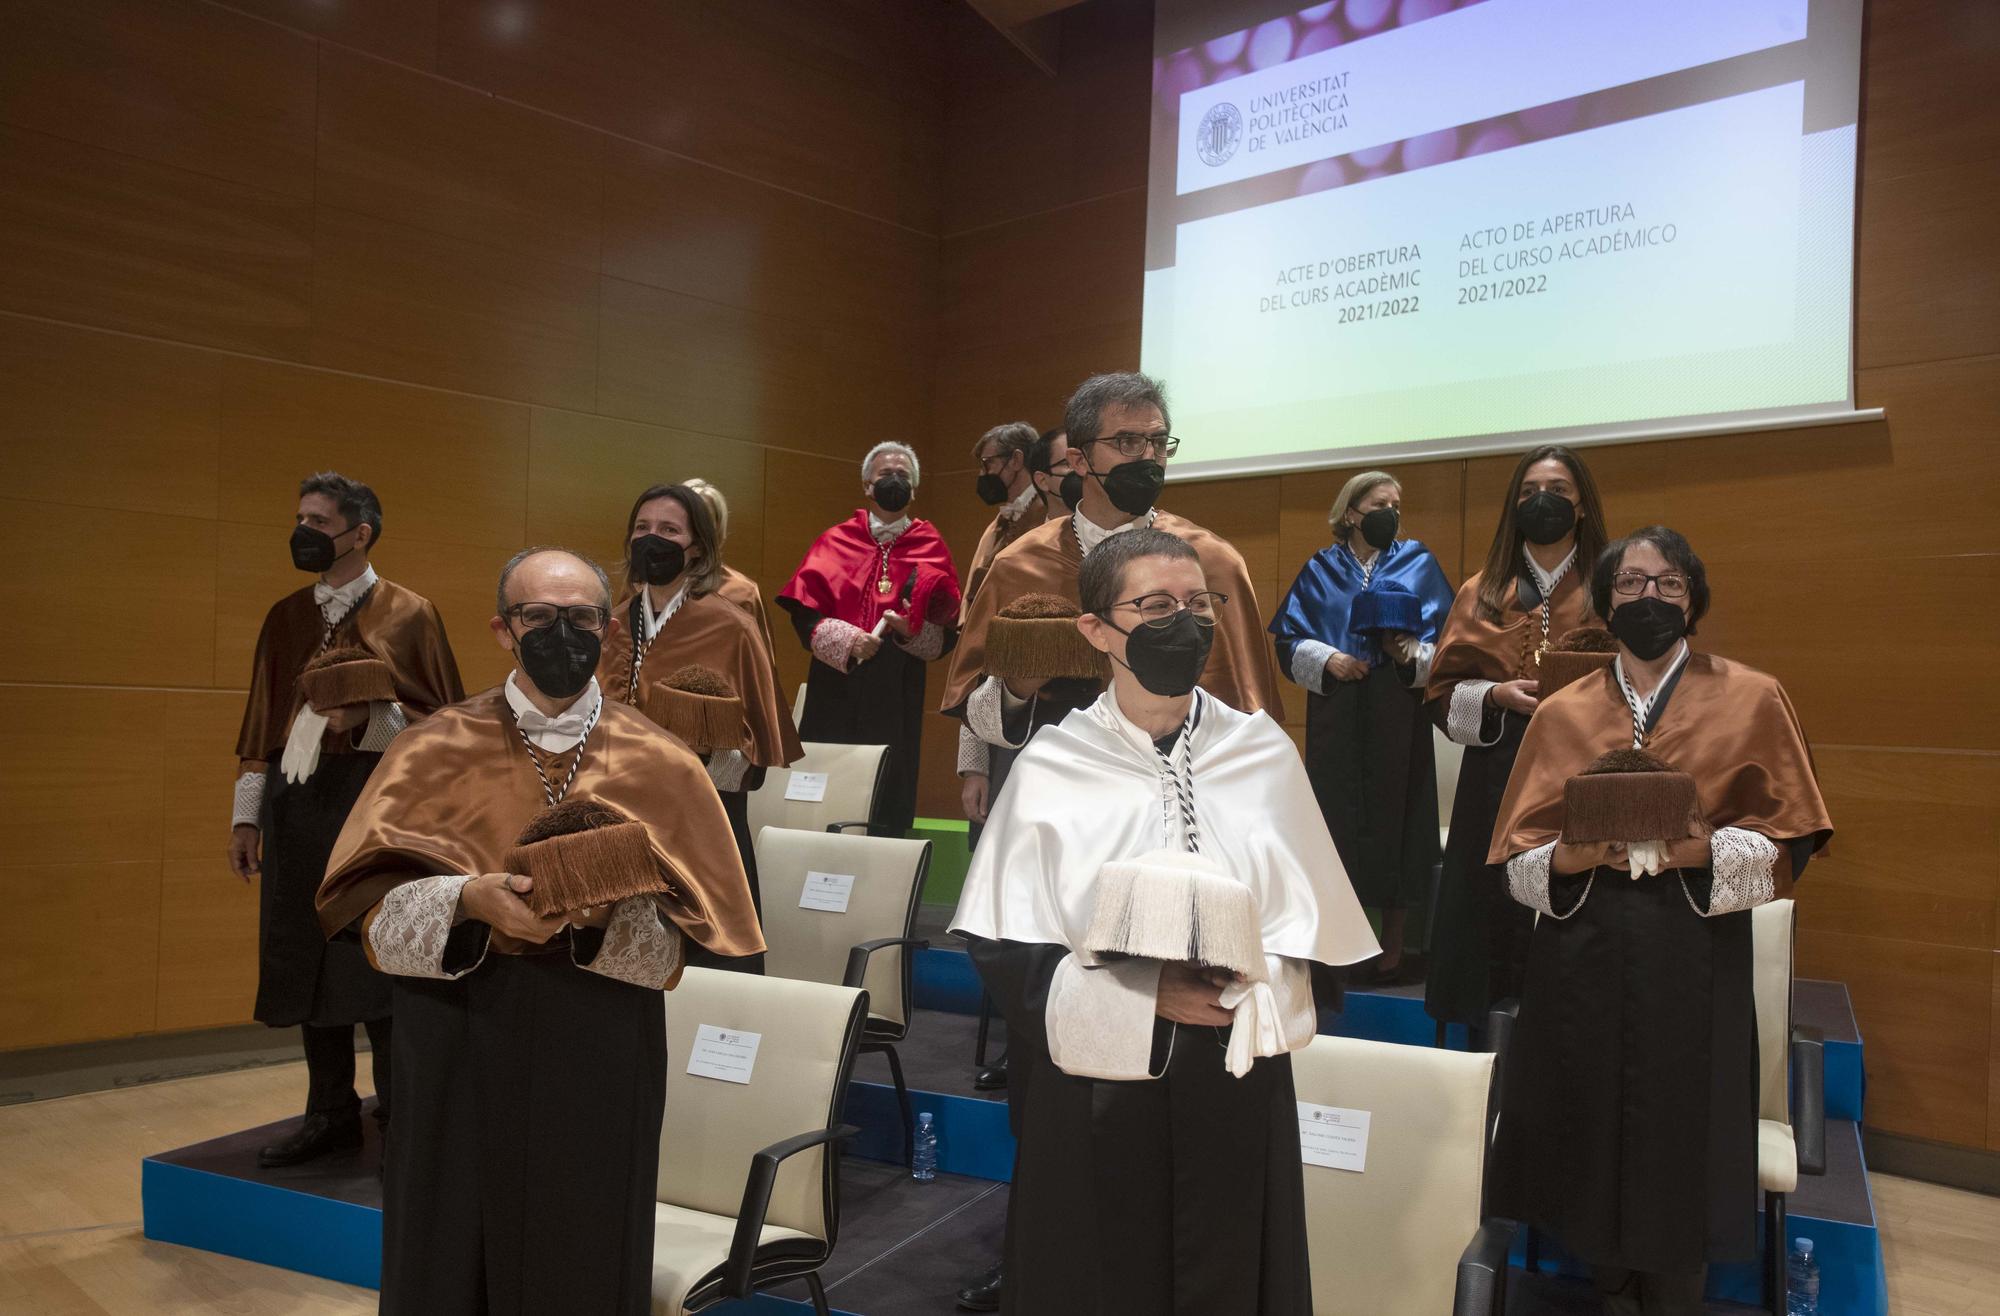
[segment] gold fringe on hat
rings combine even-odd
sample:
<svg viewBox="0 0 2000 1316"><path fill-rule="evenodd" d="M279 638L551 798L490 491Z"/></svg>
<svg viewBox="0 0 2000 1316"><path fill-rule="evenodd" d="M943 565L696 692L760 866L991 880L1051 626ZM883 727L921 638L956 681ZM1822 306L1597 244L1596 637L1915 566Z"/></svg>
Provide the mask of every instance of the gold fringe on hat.
<svg viewBox="0 0 2000 1316"><path fill-rule="evenodd" d="M985 672L1005 679L1036 680L1067 678L1109 679L1108 659L1082 636L1075 623L1081 612L1078 605L1059 595L1048 593L1026 594L1002 607L989 624L986 632Z"/></svg>
<svg viewBox="0 0 2000 1316"><path fill-rule="evenodd" d="M646 691L644 711L650 719L682 740L699 755L721 749L737 749L743 744L744 703L722 675L705 665L689 663L654 684Z"/></svg>
<svg viewBox="0 0 2000 1316"><path fill-rule="evenodd" d="M533 887L521 897L537 917L548 917L615 902L631 896L669 891L652 853L645 827L610 807L587 801L567 801L543 810L532 818L504 859L505 871L534 878Z"/></svg>
<svg viewBox="0 0 2000 1316"><path fill-rule="evenodd" d="M394 701L396 697L392 672L388 664L363 647L347 646L325 651L308 662L298 678L300 693L313 708L320 711L381 701Z"/></svg>
<svg viewBox="0 0 2000 1316"><path fill-rule="evenodd" d="M1184 962L1231 970L1255 982L1266 976L1261 930L1261 915L1254 893L1202 855L1162 849L1131 860L1108 862L1098 871L1096 902L1082 948L1086 953L1105 958L1132 956Z"/></svg>
<svg viewBox="0 0 2000 1316"><path fill-rule="evenodd" d="M1671 841L1702 835L1705 830L1694 780L1662 759L1638 749L1620 749L1603 755L1565 783L1563 840L1575 844L1617 842Z"/></svg>
<svg viewBox="0 0 2000 1316"><path fill-rule="evenodd" d="M1618 652L1617 641L1606 628L1594 626L1574 628L1561 637L1554 649L1543 655L1538 671L1538 699L1543 699L1563 688L1610 666Z"/></svg>

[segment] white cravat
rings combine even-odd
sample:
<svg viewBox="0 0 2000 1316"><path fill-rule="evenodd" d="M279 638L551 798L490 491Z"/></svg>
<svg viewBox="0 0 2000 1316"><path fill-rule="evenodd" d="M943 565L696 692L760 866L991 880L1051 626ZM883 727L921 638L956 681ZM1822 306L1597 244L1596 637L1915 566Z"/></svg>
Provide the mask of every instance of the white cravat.
<svg viewBox="0 0 2000 1316"><path fill-rule="evenodd" d="M1156 514L1156 510L1150 510L1144 515L1122 525L1108 529L1098 526L1079 510L1072 515L1072 523L1083 555L1087 557L1093 549L1111 536L1143 526L1151 528Z"/></svg>
<svg viewBox="0 0 2000 1316"><path fill-rule="evenodd" d="M1011 523L1020 517L1031 500L1038 495L1038 491L1031 481L1022 493L1005 503L998 512L998 517L1001 521Z"/></svg>
<svg viewBox="0 0 2000 1316"><path fill-rule="evenodd" d="M890 544L910 527L910 519L907 514L892 522L885 522L875 512L869 511L870 533L878 544Z"/></svg>
<svg viewBox="0 0 2000 1316"><path fill-rule="evenodd" d="M549 753L565 753L581 741L603 697L594 676L584 691L560 713L552 717L541 712L519 687L520 672L509 672L505 685L505 695L521 729L536 748Z"/></svg>
<svg viewBox="0 0 2000 1316"><path fill-rule="evenodd" d="M650 640L656 636L667 620L671 619L680 609L686 600L687 584L685 580L656 616L650 602L650 589L642 586L639 591L646 639Z"/></svg>
<svg viewBox="0 0 2000 1316"><path fill-rule="evenodd" d="M329 626L337 625L363 595L378 582L378 577L372 565L367 565L359 576L338 587L332 587L317 581L313 587L314 599L320 608L325 623Z"/></svg>
<svg viewBox="0 0 2000 1316"><path fill-rule="evenodd" d="M1545 571L1524 544L1522 552L1524 559L1545 601L1550 598L1556 585L1566 576L1575 563L1576 551L1575 545L1553 571Z"/></svg>

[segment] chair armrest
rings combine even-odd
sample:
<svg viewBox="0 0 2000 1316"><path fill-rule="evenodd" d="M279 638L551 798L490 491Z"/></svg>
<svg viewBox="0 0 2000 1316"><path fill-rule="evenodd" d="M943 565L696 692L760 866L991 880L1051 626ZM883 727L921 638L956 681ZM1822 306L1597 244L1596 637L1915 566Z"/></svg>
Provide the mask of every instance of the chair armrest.
<svg viewBox="0 0 2000 1316"><path fill-rule="evenodd" d="M1826 1171L1826 1135L1824 1057L1824 1037L1821 1030L1802 1026L1793 1026L1790 1044L1790 1080L1789 1108L1800 1174L1824 1175Z"/></svg>
<svg viewBox="0 0 2000 1316"><path fill-rule="evenodd" d="M1490 1218L1482 1223L1461 1256L1458 1264L1453 1316L1489 1316L1502 1310L1508 1271L1508 1256L1518 1224L1509 1220Z"/></svg>
<svg viewBox="0 0 2000 1316"><path fill-rule="evenodd" d="M825 831L829 833L841 833L850 828L860 828L865 831L868 825L866 819L856 821L844 821L831 823L826 826Z"/></svg>
<svg viewBox="0 0 2000 1316"><path fill-rule="evenodd" d="M850 1125L838 1125L801 1134L770 1145L753 1155L730 1251L724 1267L723 1292L726 1297L745 1300L751 1296L756 1251L780 1163L794 1154L822 1144L831 1144L858 1134L860 1128Z"/></svg>
<svg viewBox="0 0 2000 1316"><path fill-rule="evenodd" d="M917 950L928 949L930 945L928 939L908 937L881 938L858 944L851 948L842 983L844 987L859 988L863 986L870 956L876 951L895 946L905 946Z"/></svg>

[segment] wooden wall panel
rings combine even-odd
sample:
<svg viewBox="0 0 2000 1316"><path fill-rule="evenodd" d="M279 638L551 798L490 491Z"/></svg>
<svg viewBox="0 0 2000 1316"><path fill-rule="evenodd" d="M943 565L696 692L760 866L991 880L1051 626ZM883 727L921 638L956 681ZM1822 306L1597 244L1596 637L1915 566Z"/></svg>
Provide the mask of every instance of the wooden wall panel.
<svg viewBox="0 0 2000 1316"><path fill-rule="evenodd" d="M211 5L140 0L68 0L61 4L0 5L0 120L192 173L310 201L313 191L316 46L309 38Z"/></svg>
<svg viewBox="0 0 2000 1316"><path fill-rule="evenodd" d="M220 363L213 355L133 338L95 334L0 314L0 398L6 399L8 440L0 446L0 483L17 499L72 507L212 518L217 510ZM104 527L104 518L78 517Z"/></svg>
<svg viewBox="0 0 2000 1316"><path fill-rule="evenodd" d="M162 752L163 834L155 1021L151 1026L162 1031L248 1022L256 990L259 887L255 881L245 882L230 870L225 853L230 831L227 806L236 776L235 743L243 705L243 694L229 689L158 694L159 724L168 742Z"/></svg>
<svg viewBox="0 0 2000 1316"><path fill-rule="evenodd" d="M27 864L0 865L0 899L10 911L9 952L0 958L0 1036L16 1047L44 1046L149 1031L154 1027L160 860L142 862Z"/></svg>
<svg viewBox="0 0 2000 1316"><path fill-rule="evenodd" d="M47 687L0 685L0 865L86 866L158 862L162 853L162 804L163 742L159 699L153 692L109 690L82 686Z"/></svg>
<svg viewBox="0 0 2000 1316"><path fill-rule="evenodd" d="M342 46L379 55L414 68L432 69L437 61L439 0L344 0L332 5L323 0L220 0L229 7L324 39L323 50Z"/></svg>
<svg viewBox="0 0 2000 1316"><path fill-rule="evenodd" d="M1145 202L1144 191L1132 190L1086 201L1070 207L950 237L941 244L940 338L959 351L1063 331L1119 325L1134 321L1142 292Z"/></svg>
<svg viewBox="0 0 2000 1316"><path fill-rule="evenodd" d="M142 532L129 516L92 515L60 504L0 499L0 551L18 568L0 575L0 681L149 685L206 684L214 667L210 630L214 613L215 522L158 512L144 515ZM146 587L132 588L135 544L145 557Z"/></svg>
<svg viewBox="0 0 2000 1316"><path fill-rule="evenodd" d="M317 180L319 204L411 226L450 238L466 237L532 259L596 270L599 238L599 180L605 138L587 128L366 56L328 49L322 58Z"/></svg>
<svg viewBox="0 0 2000 1316"><path fill-rule="evenodd" d="M321 206L315 236L312 360L315 365L529 402L589 410L596 402L597 315L596 278L588 271L529 258L464 238L433 235L395 223Z"/></svg>
<svg viewBox="0 0 2000 1316"><path fill-rule="evenodd" d="M0 173L9 183L0 193L0 309L291 360L304 356L310 291L312 214L309 202L16 128L0 128Z"/></svg>
<svg viewBox="0 0 2000 1316"><path fill-rule="evenodd" d="M1136 368L1139 358L1139 324L1135 316L1120 323L967 348L941 341L937 364L934 432L937 456L956 461L958 452L1003 416L1026 419L1040 430L1060 425L1067 398L1087 375L1105 370Z"/></svg>

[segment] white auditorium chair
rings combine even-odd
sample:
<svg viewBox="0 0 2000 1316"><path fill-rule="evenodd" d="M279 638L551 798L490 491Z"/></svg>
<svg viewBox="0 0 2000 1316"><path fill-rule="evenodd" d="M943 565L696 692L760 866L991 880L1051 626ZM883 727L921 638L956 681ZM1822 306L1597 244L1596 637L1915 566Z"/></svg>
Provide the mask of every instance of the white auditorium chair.
<svg viewBox="0 0 2000 1316"><path fill-rule="evenodd" d="M1357 1171L1307 1164L1304 1173L1315 1316L1376 1316L1389 1312L1501 1313L1504 1308L1508 1253L1515 1225L1486 1218L1484 1177L1497 1105L1499 1056L1491 1052L1463 1052L1320 1035L1292 1057L1297 1101L1371 1113L1364 1170ZM1487 1033L1504 1050L1512 1019L1496 1014Z"/></svg>
<svg viewBox="0 0 2000 1316"><path fill-rule="evenodd" d="M835 831L867 827L885 770L887 745L857 745L804 742L802 758L787 768L772 768L767 772L762 786L748 794L747 817L752 835L766 826L809 831ZM794 775L800 773L824 774L826 778L824 796L818 801L786 799Z"/></svg>
<svg viewBox="0 0 2000 1316"><path fill-rule="evenodd" d="M1759 1063L1758 1175L1765 1206L1763 1297L1768 1310L1781 1315L1785 1311L1787 1271L1786 1196L1796 1188L1799 1175L1824 1175L1826 1168L1824 1041L1821 1031L1796 1025L1792 1018L1794 901L1782 898L1753 909L1754 977Z"/></svg>
<svg viewBox="0 0 2000 1316"><path fill-rule="evenodd" d="M914 956L929 943L912 935L932 848L930 841L772 828L758 831L754 843L762 895L767 975L865 988L871 1005L860 1050L886 1054L902 1116L906 1164L913 1151L912 1108L896 1045L907 1035L911 1014L911 985ZM810 873L853 878L844 913L803 906L802 900Z"/></svg>
<svg viewBox="0 0 2000 1316"><path fill-rule="evenodd" d="M785 1281L803 1279L819 1316L830 1312L817 1271L831 1255L839 1233L838 1143L859 1130L837 1123L867 1012L867 993L858 989L692 967L666 998L669 1067L657 1182L651 1312L656 1316L683 1316ZM697 1031L704 1025L760 1037L747 1084L687 1073Z"/></svg>

